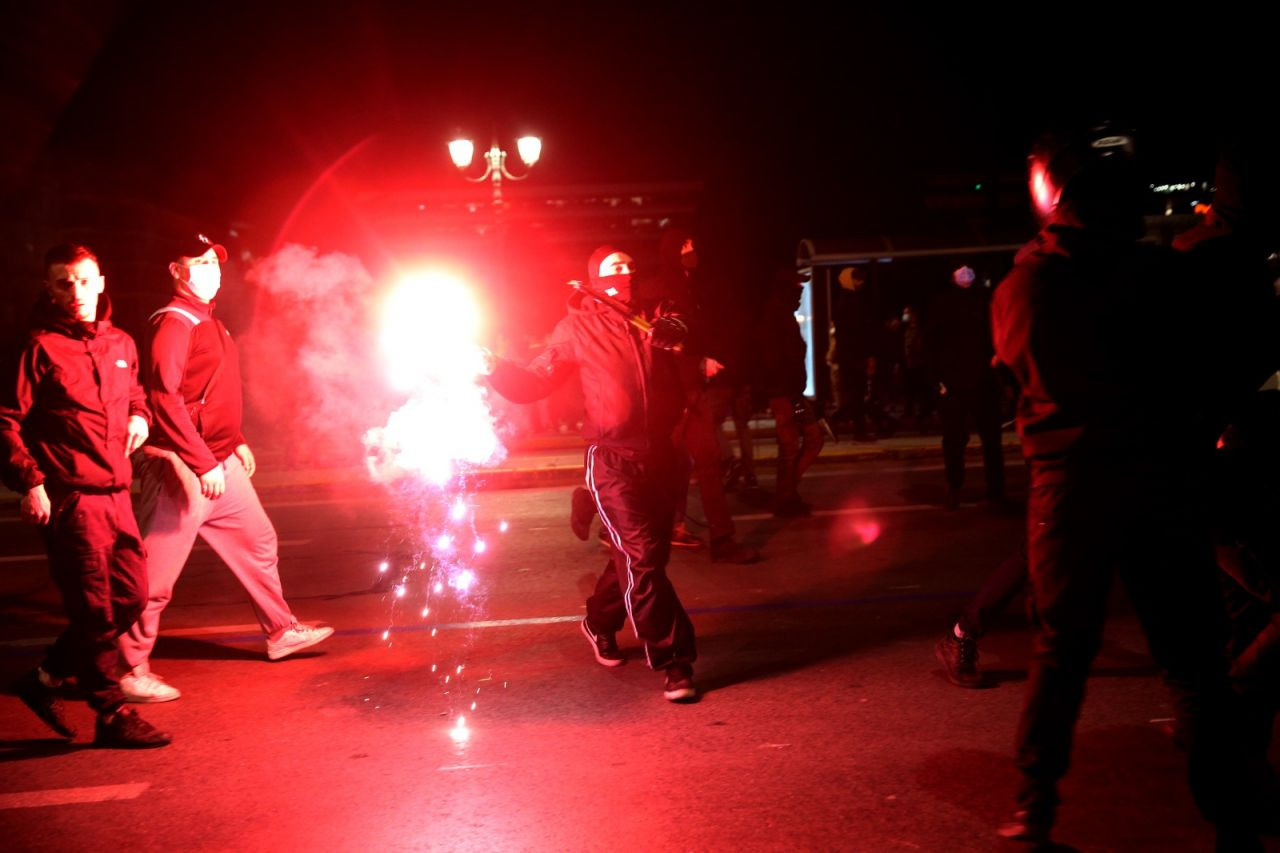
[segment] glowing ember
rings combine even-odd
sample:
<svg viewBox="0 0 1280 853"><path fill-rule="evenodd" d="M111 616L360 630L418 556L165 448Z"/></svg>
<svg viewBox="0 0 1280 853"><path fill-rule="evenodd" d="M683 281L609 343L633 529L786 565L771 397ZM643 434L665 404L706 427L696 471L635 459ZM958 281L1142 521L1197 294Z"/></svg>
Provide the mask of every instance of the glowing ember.
<svg viewBox="0 0 1280 853"><path fill-rule="evenodd" d="M454 521L460 521L465 517L467 508L465 503L460 497L454 504L450 514Z"/></svg>
<svg viewBox="0 0 1280 853"><path fill-rule="evenodd" d="M379 572L384 573L388 571L389 567L389 563L385 561L379 565Z"/></svg>
<svg viewBox="0 0 1280 853"><path fill-rule="evenodd" d="M442 534L436 541L436 546L438 550L448 552L452 547L452 537L446 534Z"/></svg>
<svg viewBox="0 0 1280 853"><path fill-rule="evenodd" d="M499 531L504 533L508 531L509 526L507 521L504 520L500 522Z"/></svg>
<svg viewBox="0 0 1280 853"><path fill-rule="evenodd" d="M444 587L442 582L436 582L432 590L437 594L442 592Z"/></svg>
<svg viewBox="0 0 1280 853"><path fill-rule="evenodd" d="M406 593L406 588L402 585L395 588L395 594L397 598L401 598L405 597Z"/></svg>
<svg viewBox="0 0 1280 853"><path fill-rule="evenodd" d="M451 585L455 588L461 591L468 591L474 584L476 580L476 576L474 572L469 569L464 569L455 577Z"/></svg>
<svg viewBox="0 0 1280 853"><path fill-rule="evenodd" d="M454 726L450 731L450 737L457 745L462 745L468 742L470 737L470 731L467 727L464 716L459 716Z"/></svg>
<svg viewBox="0 0 1280 853"><path fill-rule="evenodd" d="M389 638L389 630L384 630L383 634L382 635L382 640L385 641Z"/></svg>
<svg viewBox="0 0 1280 853"><path fill-rule="evenodd" d="M478 554L483 553L486 549L486 544L483 540L477 539L474 545L474 552Z"/></svg>
<svg viewBox="0 0 1280 853"><path fill-rule="evenodd" d="M429 614L429 609L428 607L424 607L421 612L421 617L426 618Z"/></svg>

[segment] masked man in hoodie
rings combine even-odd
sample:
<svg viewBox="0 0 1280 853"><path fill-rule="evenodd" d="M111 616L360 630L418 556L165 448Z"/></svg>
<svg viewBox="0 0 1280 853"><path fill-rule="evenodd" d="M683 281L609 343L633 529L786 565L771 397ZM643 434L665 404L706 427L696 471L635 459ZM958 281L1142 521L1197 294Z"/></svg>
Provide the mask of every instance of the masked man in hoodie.
<svg viewBox="0 0 1280 853"><path fill-rule="evenodd" d="M671 439L685 404L674 350L682 344L688 329L677 315L658 316L651 323L635 322L581 290L570 298L567 315L556 327L545 350L525 368L503 359L492 360L491 386L513 402L528 403L545 397L575 374L581 379L586 407L584 424L586 484L612 544L612 555L587 603L587 615L580 627L600 664L612 667L625 662L615 637L629 619L652 669L665 671L664 698L677 702L696 699L692 667L696 654L694 629L667 575L673 521L683 466ZM588 265L591 289L626 305L632 302L633 258L610 246L601 246L591 255Z"/></svg>
<svg viewBox="0 0 1280 853"><path fill-rule="evenodd" d="M147 594L145 552L130 501L130 454L148 439L150 416L138 378L138 354L132 337L111 325L110 306L96 256L82 245L59 245L45 255L45 289L33 313L30 336L16 368L0 390L0 472L6 485L22 494L21 518L41 527L53 579L60 591L69 623L40 666L19 680L14 691L52 730L69 739L76 735L66 721L56 690L72 675L97 715L95 746L117 748L161 747L171 741L127 707L117 676L117 639L140 613Z"/></svg>

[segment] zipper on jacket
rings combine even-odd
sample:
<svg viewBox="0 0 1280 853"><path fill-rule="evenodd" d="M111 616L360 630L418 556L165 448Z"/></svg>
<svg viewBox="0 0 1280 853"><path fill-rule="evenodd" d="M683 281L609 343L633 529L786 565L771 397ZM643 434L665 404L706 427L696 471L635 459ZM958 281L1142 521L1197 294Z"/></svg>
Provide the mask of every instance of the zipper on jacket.
<svg viewBox="0 0 1280 853"><path fill-rule="evenodd" d="M643 425L646 441L648 437L649 420L648 416L649 412L648 405L647 385L645 379L645 374L642 351L637 337L637 333L633 333L631 325L625 325L625 330L637 357L637 367L642 400L642 409Z"/></svg>

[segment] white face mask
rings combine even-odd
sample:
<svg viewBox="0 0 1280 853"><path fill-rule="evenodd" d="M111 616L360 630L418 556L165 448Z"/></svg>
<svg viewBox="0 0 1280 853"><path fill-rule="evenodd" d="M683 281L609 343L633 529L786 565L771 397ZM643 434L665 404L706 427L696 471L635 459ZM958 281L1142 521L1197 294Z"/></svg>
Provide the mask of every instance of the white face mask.
<svg viewBox="0 0 1280 853"><path fill-rule="evenodd" d="M216 263L200 263L191 265L188 269L187 287L196 298L205 302L210 302L215 298L220 288L220 266Z"/></svg>

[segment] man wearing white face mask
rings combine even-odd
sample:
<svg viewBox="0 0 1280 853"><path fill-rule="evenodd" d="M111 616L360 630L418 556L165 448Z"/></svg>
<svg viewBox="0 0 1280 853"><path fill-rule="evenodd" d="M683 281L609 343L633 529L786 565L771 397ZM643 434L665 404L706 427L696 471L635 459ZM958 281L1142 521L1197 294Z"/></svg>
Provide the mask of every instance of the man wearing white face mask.
<svg viewBox="0 0 1280 853"><path fill-rule="evenodd" d="M163 702L179 698L180 692L150 670L149 659L157 637L160 617L198 535L208 543L244 586L267 640L267 656L273 661L323 641L334 629L298 623L283 596L278 569L277 536L250 481L256 467L254 456L240 431L242 410L241 385L236 346L225 326L214 315L214 302L221 285L221 264L228 258L225 249L201 235L198 243L169 266L175 291L173 299L153 315L150 351L144 373L150 404L156 413L151 445L139 456L138 467L141 496L137 515L148 554L149 599L140 618L121 640L121 651L129 671L121 677L121 686L130 702Z"/></svg>

